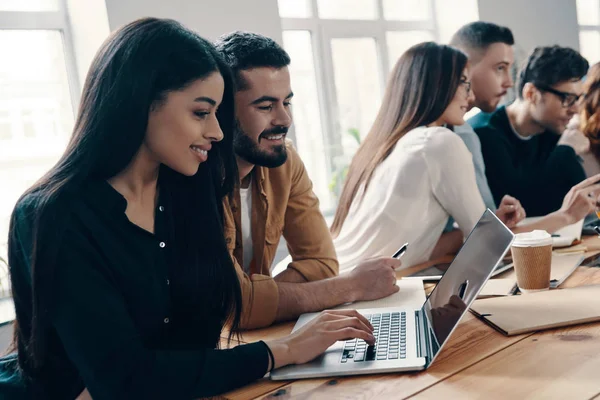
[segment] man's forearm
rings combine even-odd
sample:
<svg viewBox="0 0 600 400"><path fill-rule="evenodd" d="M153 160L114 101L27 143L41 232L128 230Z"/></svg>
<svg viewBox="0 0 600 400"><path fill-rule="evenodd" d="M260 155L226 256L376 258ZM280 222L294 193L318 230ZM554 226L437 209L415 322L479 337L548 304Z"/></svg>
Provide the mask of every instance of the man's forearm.
<svg viewBox="0 0 600 400"><path fill-rule="evenodd" d="M278 284L279 282L298 283L302 283L307 282L307 279L301 274L293 268L288 268L273 278Z"/></svg>
<svg viewBox="0 0 600 400"><path fill-rule="evenodd" d="M355 301L357 298L356 291L353 287L351 279L346 276L340 276L318 281L303 283L299 283L277 282L279 293L279 301L276 320L281 321L293 319L304 313L315 312L334 307L344 303Z"/></svg>

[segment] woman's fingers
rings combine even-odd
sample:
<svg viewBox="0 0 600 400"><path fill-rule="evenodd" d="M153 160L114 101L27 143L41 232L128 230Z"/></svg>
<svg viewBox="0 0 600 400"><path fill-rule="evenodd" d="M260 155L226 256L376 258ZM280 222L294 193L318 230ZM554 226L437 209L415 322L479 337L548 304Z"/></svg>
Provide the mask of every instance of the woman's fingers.
<svg viewBox="0 0 600 400"><path fill-rule="evenodd" d="M330 332L331 337L335 343L335 341L347 340L355 338L362 339L370 345L375 344L375 339L373 335L368 333L363 330L358 329L351 327L346 327Z"/></svg>
<svg viewBox="0 0 600 400"><path fill-rule="evenodd" d="M334 331L348 327L352 327L356 329L362 330L370 334L372 333L372 329L359 319L355 317L344 317L344 318L332 321L326 322L324 326L326 330L330 331Z"/></svg>
<svg viewBox="0 0 600 400"><path fill-rule="evenodd" d="M337 317L354 317L359 319L360 320L368 327L369 327L372 331L373 327L367 318L365 317L357 311L355 310L326 310L322 312L322 314L326 314L332 317L336 316Z"/></svg>

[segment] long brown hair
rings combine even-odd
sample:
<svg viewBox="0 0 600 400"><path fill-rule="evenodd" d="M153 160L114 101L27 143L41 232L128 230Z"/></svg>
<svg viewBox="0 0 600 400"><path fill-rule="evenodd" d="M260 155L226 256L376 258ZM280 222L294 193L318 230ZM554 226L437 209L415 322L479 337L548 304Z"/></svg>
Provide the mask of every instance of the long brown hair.
<svg viewBox="0 0 600 400"><path fill-rule="evenodd" d="M600 62L591 67L586 77L584 84L584 96L582 102L580 114L581 120L581 129L584 134L590 141L590 148L596 159L600 161Z"/></svg>
<svg viewBox="0 0 600 400"><path fill-rule="evenodd" d="M374 124L352 160L331 229L332 234L337 237L360 187L364 184L364 194L376 168L387 158L399 140L412 129L432 123L439 119L454 97L468 60L464 53L452 47L431 42L425 42L412 47L401 56L390 75L382 103Z"/></svg>

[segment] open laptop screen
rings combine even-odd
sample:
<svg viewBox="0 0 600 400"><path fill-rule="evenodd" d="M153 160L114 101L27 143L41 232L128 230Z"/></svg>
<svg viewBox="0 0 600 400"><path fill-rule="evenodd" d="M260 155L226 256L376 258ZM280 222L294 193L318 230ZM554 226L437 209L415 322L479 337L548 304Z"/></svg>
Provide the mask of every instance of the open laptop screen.
<svg viewBox="0 0 600 400"><path fill-rule="evenodd" d="M427 320L428 337L430 352L428 361L432 362L447 339L489 278L496 265L501 261L509 248L514 237L513 233L488 209L471 232L449 268L424 304L421 310L423 315Z"/></svg>

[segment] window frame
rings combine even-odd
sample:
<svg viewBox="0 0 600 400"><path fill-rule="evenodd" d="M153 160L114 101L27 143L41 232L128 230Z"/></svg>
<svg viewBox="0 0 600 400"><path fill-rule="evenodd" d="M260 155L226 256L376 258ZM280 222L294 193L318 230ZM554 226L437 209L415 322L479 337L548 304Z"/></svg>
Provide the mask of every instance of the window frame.
<svg viewBox="0 0 600 400"><path fill-rule="evenodd" d="M383 0L375 0L377 9L377 18L372 20L340 19L325 19L318 16L318 0L309 0L311 9L311 17L301 18L280 17L282 31L308 31L311 37L315 74L317 82L317 97L319 104L320 119L323 132L323 146L329 150L325 152L325 163L328 167L326 172L327 180L331 180L336 156L342 155L342 134L339 119L339 107L336 93L334 71L331 47L331 40L339 38L371 38L375 40L378 58L380 93L384 94L387 78L391 70L390 66L386 33L396 31L400 32L413 31L429 31L437 42L440 38L440 32L437 24L435 0L422 0L429 2L430 12L430 18L426 20L404 21L388 20L384 19L384 11ZM322 210L325 216L331 216L335 213L335 208ZM291 140L296 140L296 134L295 129L291 136Z"/></svg>
<svg viewBox="0 0 600 400"><path fill-rule="evenodd" d="M579 29L579 33L577 36L577 40L579 44L579 52L581 53L581 33L584 32L596 32L600 37L600 23L597 25L583 25L579 23L579 18L577 21L577 25ZM596 10L596 12L598 16L598 21L600 21L600 3L598 7ZM579 13L577 9L577 2L575 2L575 10L578 15ZM600 62L600 60L596 60L595 62ZM582 54L585 58L586 54ZM590 67L592 63L590 63Z"/></svg>
<svg viewBox="0 0 600 400"><path fill-rule="evenodd" d="M68 91L71 99L72 111L75 119L81 94L80 95L81 88L77 68L72 31L70 24L66 0L58 0L58 6L57 10L49 11L16 11L0 10L0 30L19 30L34 31L38 30L47 31L58 31L62 40L67 77ZM5 259L7 248L6 238L0 238L0 256ZM1 280L5 279L4 275L0 277Z"/></svg>
<svg viewBox="0 0 600 400"><path fill-rule="evenodd" d="M63 45L69 92L74 115L75 115L80 98L80 84L77 69L72 32L70 26L67 8L66 0L58 0L58 9L54 11L5 11L0 9L0 30L43 30L58 31L61 35Z"/></svg>

